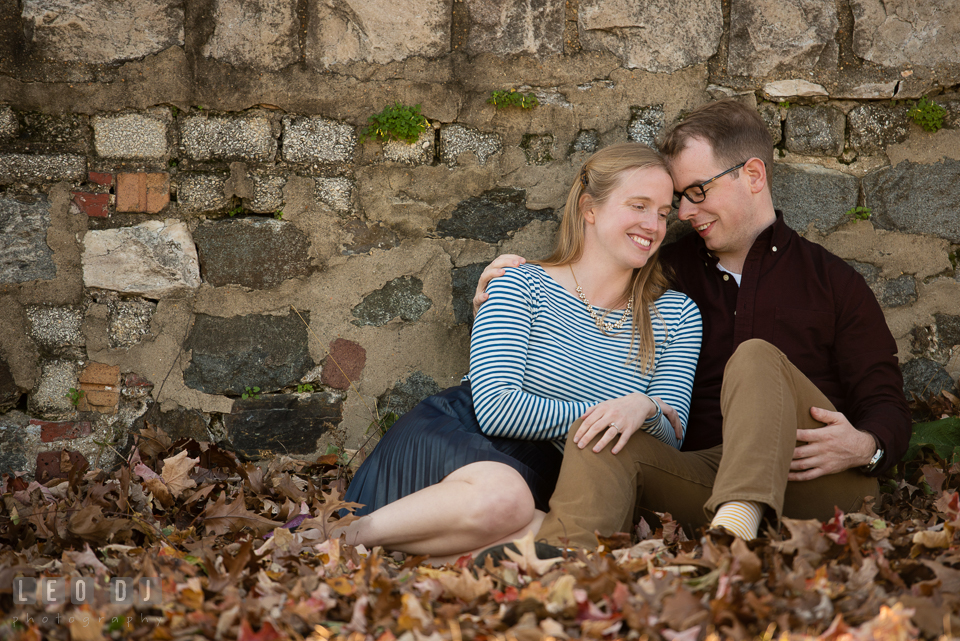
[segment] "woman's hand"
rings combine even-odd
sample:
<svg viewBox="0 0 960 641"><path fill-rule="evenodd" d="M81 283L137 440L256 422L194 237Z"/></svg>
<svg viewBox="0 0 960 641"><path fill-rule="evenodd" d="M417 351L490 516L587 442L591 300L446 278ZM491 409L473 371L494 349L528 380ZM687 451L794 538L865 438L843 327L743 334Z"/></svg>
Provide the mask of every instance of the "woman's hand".
<svg viewBox="0 0 960 641"><path fill-rule="evenodd" d="M682 443L684 436L684 430L678 414L677 410L671 406L660 397L654 395L653 399L660 407L662 412L666 416L674 430L677 441Z"/></svg>
<svg viewBox="0 0 960 641"><path fill-rule="evenodd" d="M491 279L501 276L505 273L505 267L515 267L526 262L525 258L515 255L505 254L496 258L485 268L480 277L473 300L473 311L475 317L482 304L489 297L485 290Z"/></svg>
<svg viewBox="0 0 960 641"><path fill-rule="evenodd" d="M601 437L593 447L593 452L600 452L619 435L619 439L612 450L613 455L619 453L635 432L641 429L643 422L657 413L657 406L651 398L641 393L634 393L618 398L602 402L588 409L582 417L583 421L574 436L574 441L580 449L585 448L599 433Z"/></svg>

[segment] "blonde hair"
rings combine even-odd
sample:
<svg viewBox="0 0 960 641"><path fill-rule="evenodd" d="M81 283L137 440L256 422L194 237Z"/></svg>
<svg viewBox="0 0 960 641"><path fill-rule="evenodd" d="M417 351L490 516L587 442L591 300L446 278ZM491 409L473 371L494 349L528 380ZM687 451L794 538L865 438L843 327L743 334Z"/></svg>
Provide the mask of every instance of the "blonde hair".
<svg viewBox="0 0 960 641"><path fill-rule="evenodd" d="M667 171L667 167L661 156L651 148L640 143L620 143L600 150L585 161L568 195L554 250L548 257L538 263L549 266L564 266L578 261L583 254L585 225L581 202L583 195L588 196L596 206L603 204L618 186L625 171L658 168ZM654 303L668 287L668 281L659 262L658 253L654 253L643 267L635 270L628 290L623 293L625 299L632 295L634 299L631 354L636 343L637 349L631 360L637 361L644 373L653 368L656 347L649 309L661 317Z"/></svg>

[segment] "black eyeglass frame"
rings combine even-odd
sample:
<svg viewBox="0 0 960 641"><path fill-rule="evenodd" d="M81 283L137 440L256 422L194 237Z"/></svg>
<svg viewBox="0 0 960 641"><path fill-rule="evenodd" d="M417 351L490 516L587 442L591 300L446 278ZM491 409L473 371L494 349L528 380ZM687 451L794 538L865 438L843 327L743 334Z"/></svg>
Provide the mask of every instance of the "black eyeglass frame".
<svg viewBox="0 0 960 641"><path fill-rule="evenodd" d="M706 198L706 193L704 187L724 176L741 168L753 158L751 158L701 183L688 186L681 192L674 192L673 205L674 209L679 209L681 198L685 198L690 202L694 204L702 203ZM690 194L692 189L694 195ZM699 189L699 194L696 193Z"/></svg>

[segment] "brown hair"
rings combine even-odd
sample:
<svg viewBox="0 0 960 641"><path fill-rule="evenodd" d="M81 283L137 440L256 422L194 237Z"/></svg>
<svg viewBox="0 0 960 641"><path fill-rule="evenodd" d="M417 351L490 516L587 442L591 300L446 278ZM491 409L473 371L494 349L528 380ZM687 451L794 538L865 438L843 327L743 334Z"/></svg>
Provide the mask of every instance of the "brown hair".
<svg viewBox="0 0 960 641"><path fill-rule="evenodd" d="M554 250L540 265L563 266L579 260L583 253L585 224L581 204L582 196L587 195L596 204L603 204L617 187L625 171L658 168L668 171L662 156L644 144L631 142L616 144L598 151L584 162L568 195ZM631 352L639 336L639 344L634 358L645 372L653 368L655 353L655 342L650 315L650 309L659 316L655 302L669 286L659 261L658 253L653 253L643 267L635 270L629 289L624 294L625 299L631 294L634 300Z"/></svg>
<svg viewBox="0 0 960 641"><path fill-rule="evenodd" d="M716 161L731 167L755 157L763 161L769 173L773 168L773 144L768 128L757 111L733 99L725 99L699 107L670 129L662 139L660 150L669 163L684 150L691 139L699 139L710 144Z"/></svg>

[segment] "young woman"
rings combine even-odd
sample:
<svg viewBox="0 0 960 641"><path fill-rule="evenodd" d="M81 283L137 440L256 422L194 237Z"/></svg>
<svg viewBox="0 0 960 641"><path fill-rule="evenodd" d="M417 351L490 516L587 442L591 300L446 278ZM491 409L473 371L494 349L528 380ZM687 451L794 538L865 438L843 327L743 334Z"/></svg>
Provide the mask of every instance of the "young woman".
<svg viewBox="0 0 960 641"><path fill-rule="evenodd" d="M544 262L511 268L488 285L488 299L477 314L471 338L470 369L464 383L427 399L393 425L358 471L344 498L363 504L362 517L342 530L348 543L384 547L413 554L430 554L439 562L520 537L539 528L555 484L568 431L578 418L584 418L574 437L581 448L602 432L594 450L599 451L615 440L613 451L617 453L637 430L643 430L678 448L682 440L701 337L701 319L697 306L684 295L668 289L656 253L664 236L673 194L672 181L658 153L639 143L625 143L602 149L586 161L569 193L555 251ZM655 399L660 397L677 411L679 420L675 430Z"/></svg>

